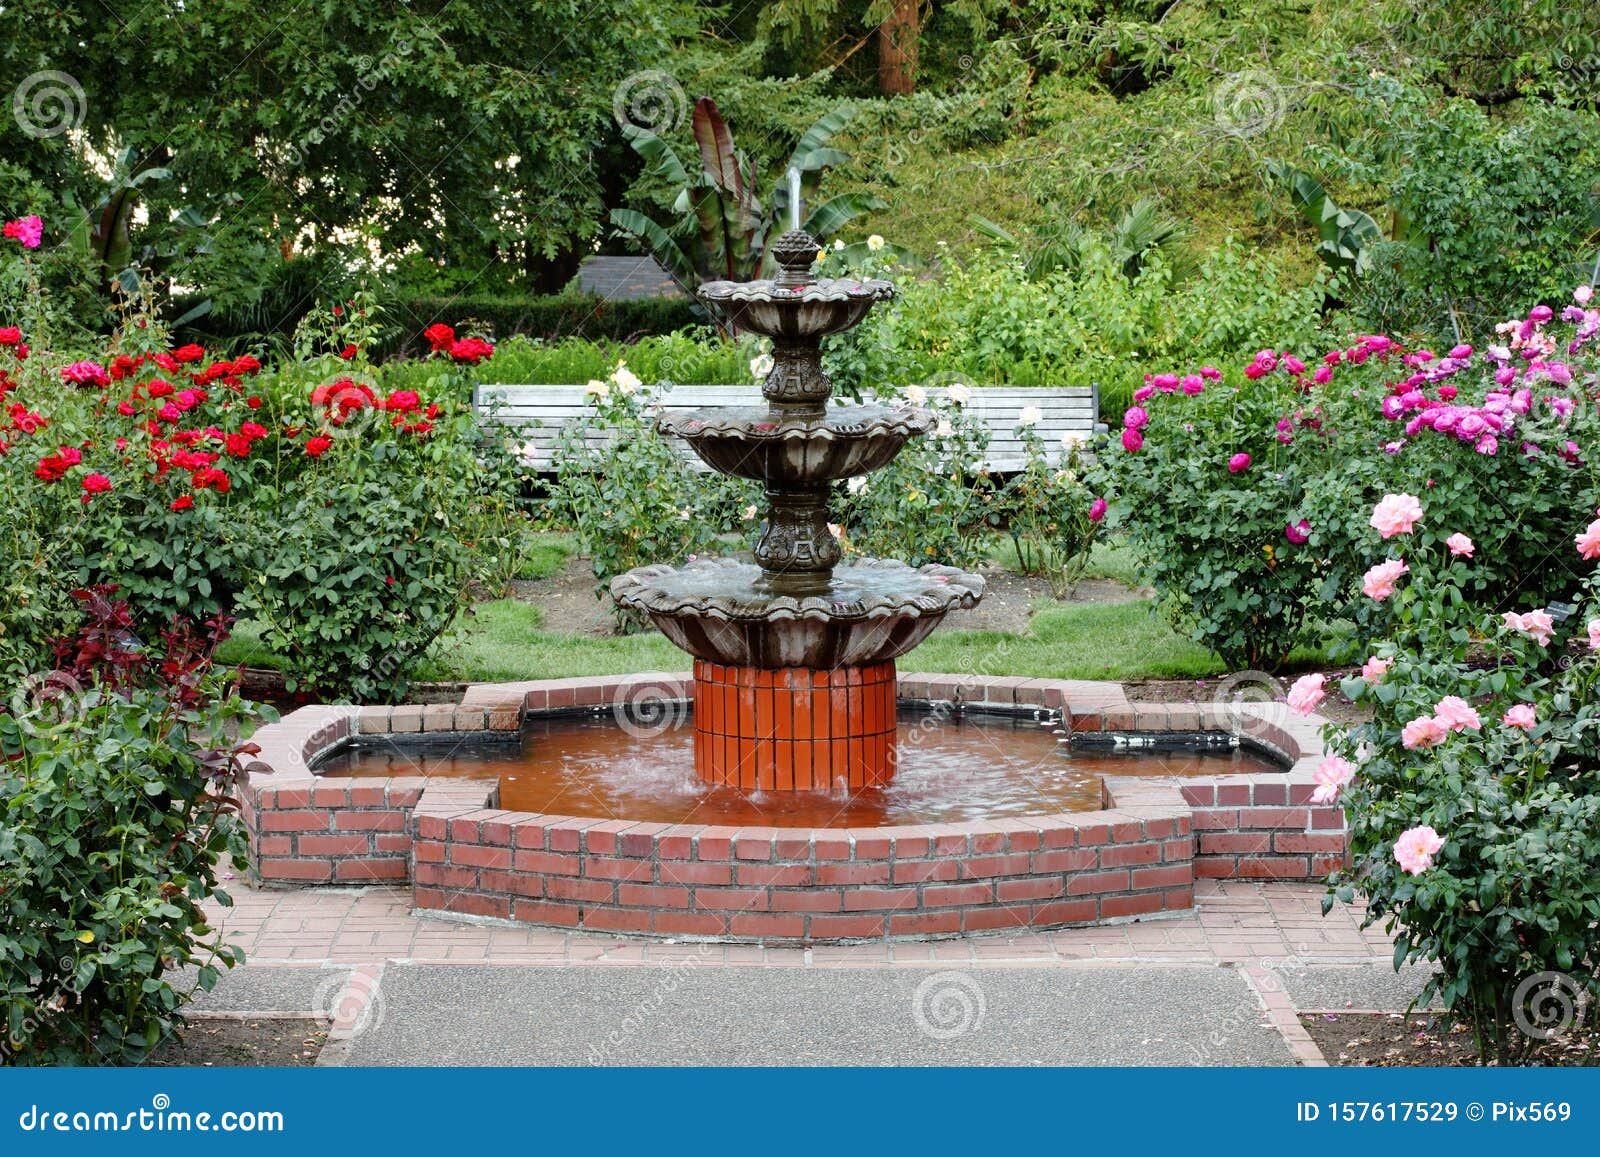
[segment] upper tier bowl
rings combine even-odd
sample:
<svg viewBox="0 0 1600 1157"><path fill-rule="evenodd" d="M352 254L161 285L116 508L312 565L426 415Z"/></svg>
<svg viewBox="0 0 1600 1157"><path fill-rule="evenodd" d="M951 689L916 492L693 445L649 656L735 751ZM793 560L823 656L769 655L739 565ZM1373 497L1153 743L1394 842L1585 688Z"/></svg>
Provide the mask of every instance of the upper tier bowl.
<svg viewBox="0 0 1600 1157"><path fill-rule="evenodd" d="M656 422L661 433L684 439L704 462L720 473L778 485L809 485L826 483L879 470L890 463L909 438L930 432L936 424L931 412L907 407L869 405L830 407L824 417L782 418L765 406L663 412Z"/></svg>
<svg viewBox="0 0 1600 1157"><path fill-rule="evenodd" d="M894 298L894 285L886 280L825 279L788 288L772 278L748 282L716 281L703 284L698 291L700 298L721 313L734 327L770 337L777 341L812 341L857 325L876 302Z"/></svg>

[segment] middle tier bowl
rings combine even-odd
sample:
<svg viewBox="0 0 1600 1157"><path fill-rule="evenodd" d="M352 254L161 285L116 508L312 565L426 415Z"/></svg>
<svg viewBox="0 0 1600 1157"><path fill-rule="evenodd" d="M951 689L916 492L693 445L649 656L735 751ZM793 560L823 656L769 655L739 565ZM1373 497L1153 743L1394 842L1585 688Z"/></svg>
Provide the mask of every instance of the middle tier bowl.
<svg viewBox="0 0 1600 1157"><path fill-rule="evenodd" d="M612 580L611 593L620 606L646 615L678 647L707 662L739 667L828 669L885 662L906 653L927 637L951 610L975 607L986 586L982 577L941 565L914 567L892 560L863 559L836 567L826 593L802 596L776 595L766 588L759 566L731 558L696 559L680 567L654 565L637 568Z"/></svg>
<svg viewBox="0 0 1600 1157"><path fill-rule="evenodd" d="M765 406L663 412L656 422L661 433L682 438L706 464L721 473L774 484L818 484L874 472L890 463L908 439L931 432L937 423L933 413L902 406L850 405L831 408L820 418L786 418Z"/></svg>

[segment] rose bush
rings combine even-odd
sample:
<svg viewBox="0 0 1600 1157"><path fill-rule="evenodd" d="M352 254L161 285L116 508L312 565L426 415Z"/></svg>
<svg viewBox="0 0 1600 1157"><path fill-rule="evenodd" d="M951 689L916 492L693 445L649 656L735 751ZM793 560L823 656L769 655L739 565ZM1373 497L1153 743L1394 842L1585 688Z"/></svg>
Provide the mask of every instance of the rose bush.
<svg viewBox="0 0 1600 1157"><path fill-rule="evenodd" d="M1357 675L1342 681L1343 693L1372 712L1367 722L1325 731L1331 755L1319 772L1319 802L1343 802L1350 823L1351 866L1333 880L1323 908L1362 897L1369 919L1396 937L1395 965L1418 960L1438 966L1425 983L1423 1000L1436 996L1446 1014L1472 1024L1482 1058L1514 1063L1555 1027L1573 1027L1581 1000L1600 1000L1600 703L1600 585L1592 575L1580 583L1566 570L1576 611L1559 620L1549 611L1487 613L1471 598L1479 574L1495 562L1422 533L1436 513L1428 503L1396 522L1394 512L1412 505L1406 496L1387 496L1373 509L1365 542L1371 562L1402 562L1406 572L1383 594L1392 633ZM1289 698L1292 709L1311 711L1322 696L1322 676L1303 678ZM1585 535L1600 537L1599 518L1574 540L1569 532L1562 562L1583 560Z"/></svg>
<svg viewBox="0 0 1600 1157"><path fill-rule="evenodd" d="M1541 606L1563 593L1574 567L1548 565L1560 552L1571 511L1600 499L1599 313L1586 286L1560 314L1544 305L1499 326L1500 341L1481 352L1463 344L1442 356L1377 335L1362 335L1310 362L1264 349L1231 385L1219 373L1151 375L1124 416L1122 432L1106 452L1099 484L1110 493L1112 514L1140 549L1145 574L1172 619L1231 663L1272 666L1329 619L1347 618L1358 647L1386 631L1388 604L1363 597L1369 574L1367 514L1383 494L1407 494L1426 502L1429 514L1417 533L1429 549L1468 531L1483 565L1465 578L1461 596L1482 608Z"/></svg>
<svg viewBox="0 0 1600 1157"><path fill-rule="evenodd" d="M371 297L365 293L309 316L295 335L293 355L269 366L249 354L219 358L196 344L174 348L152 309L129 309L104 351L30 352L19 328L0 328L0 502L18 515L0 531L0 668L15 674L46 670L43 640L69 631L76 614L67 593L82 585L115 584L128 602L138 634L153 639L174 619L196 622L218 613L251 614L287 664L291 686L331 697L394 698L431 641L450 624L470 579L497 574L499 546L512 542L516 477L504 469L504 449L485 441L464 404L432 401L407 388L381 393L366 353L381 328ZM451 332L429 332L443 380L469 372L494 354L488 341Z"/></svg>

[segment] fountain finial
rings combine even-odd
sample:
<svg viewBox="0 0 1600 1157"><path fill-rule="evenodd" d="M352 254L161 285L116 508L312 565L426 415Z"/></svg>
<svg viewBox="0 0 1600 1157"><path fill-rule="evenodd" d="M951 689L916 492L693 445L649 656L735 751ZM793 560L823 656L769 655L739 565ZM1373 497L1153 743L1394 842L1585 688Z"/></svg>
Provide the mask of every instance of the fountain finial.
<svg viewBox="0 0 1600 1157"><path fill-rule="evenodd" d="M779 287L793 289L816 283L811 269L820 249L820 243L808 233L800 229L791 229L780 236L772 247L773 256L780 268L780 272L774 283Z"/></svg>

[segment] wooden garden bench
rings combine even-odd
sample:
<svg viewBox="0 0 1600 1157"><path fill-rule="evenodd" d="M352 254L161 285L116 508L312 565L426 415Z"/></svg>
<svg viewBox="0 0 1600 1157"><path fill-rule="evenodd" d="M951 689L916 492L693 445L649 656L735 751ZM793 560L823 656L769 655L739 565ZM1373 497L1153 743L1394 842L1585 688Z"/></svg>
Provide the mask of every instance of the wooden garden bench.
<svg viewBox="0 0 1600 1157"><path fill-rule="evenodd" d="M965 409L984 422L991 438L983 466L993 473L1015 472L1023 467L1024 449L1015 429L1022 408L1032 406L1042 411L1037 433L1054 449L1068 431L1087 437L1106 428L1098 422L1098 387L1049 387L973 386ZM474 392L474 406L481 420L491 420L514 428L521 442L522 463L540 473L553 473L555 451L563 426L593 413L583 385L480 385ZM683 385L646 388L665 408L684 409L763 405L759 384L743 385ZM587 436L591 444L602 444L613 436L609 431L591 430ZM930 399L945 395L943 386L928 389ZM685 446L684 455L694 458Z"/></svg>

